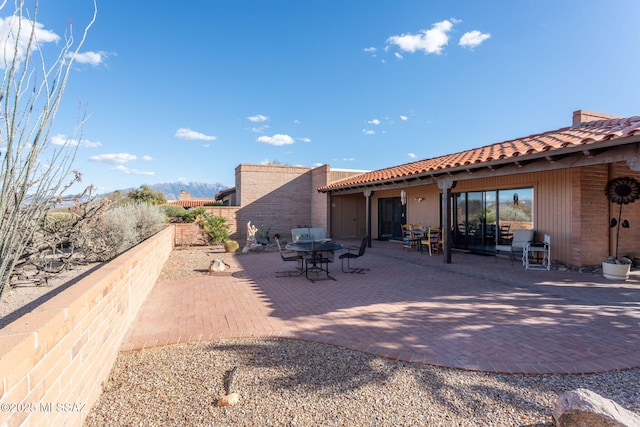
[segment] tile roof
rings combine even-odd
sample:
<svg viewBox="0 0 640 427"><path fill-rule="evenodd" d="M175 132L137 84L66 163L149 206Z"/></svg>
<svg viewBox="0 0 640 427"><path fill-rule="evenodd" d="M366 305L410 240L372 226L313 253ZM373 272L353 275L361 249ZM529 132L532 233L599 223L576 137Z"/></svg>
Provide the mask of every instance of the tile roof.
<svg viewBox="0 0 640 427"><path fill-rule="evenodd" d="M496 161L514 162L532 155L584 146L634 135L640 135L640 116L593 121L512 140L505 141L461 152L418 161L369 172L331 183L319 189L321 191L328 191L335 189L363 186L369 183L398 180L431 173L440 174L446 173L448 169L459 168L469 165L473 166Z"/></svg>
<svg viewBox="0 0 640 427"><path fill-rule="evenodd" d="M214 203L217 201L212 198L190 198L192 199L175 200L167 201L167 204L181 206L185 208L198 207L203 206L206 204Z"/></svg>
<svg viewBox="0 0 640 427"><path fill-rule="evenodd" d="M231 187L231 188L224 189L219 191L215 194L215 200L220 200L223 198L236 192L236 188L235 187Z"/></svg>

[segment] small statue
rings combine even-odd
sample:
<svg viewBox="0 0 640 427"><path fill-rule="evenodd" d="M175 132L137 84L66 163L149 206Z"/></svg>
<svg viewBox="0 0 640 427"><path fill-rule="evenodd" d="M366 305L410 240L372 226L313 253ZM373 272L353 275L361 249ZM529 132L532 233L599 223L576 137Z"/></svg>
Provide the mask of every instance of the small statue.
<svg viewBox="0 0 640 427"><path fill-rule="evenodd" d="M258 228L250 223L252 222L250 220L247 224L247 237L245 247L243 248L243 252L245 253L250 250L254 250L257 245L258 247L258 244L256 238L256 233L258 232Z"/></svg>

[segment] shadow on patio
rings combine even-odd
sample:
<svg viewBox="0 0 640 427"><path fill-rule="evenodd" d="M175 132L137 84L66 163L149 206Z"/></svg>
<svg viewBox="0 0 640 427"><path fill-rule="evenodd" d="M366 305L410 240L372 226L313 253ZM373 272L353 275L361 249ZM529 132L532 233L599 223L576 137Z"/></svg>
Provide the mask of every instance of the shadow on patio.
<svg viewBox="0 0 640 427"><path fill-rule="evenodd" d="M355 264L372 269L365 274L346 274L341 272L338 257L330 267L335 280L310 282L303 276L277 278L274 272L291 267L282 262L277 251L233 257L238 266L234 274L190 280L172 290L181 294L171 296L175 311L182 313L180 319L158 312L153 328L139 324L137 333L137 349L155 341L155 345L178 342L237 337L286 337L336 345L398 360L480 371L514 373L576 373L599 372L640 366L640 357L636 350L640 345L640 285L637 275L625 283L610 282L600 276L558 271L525 271L522 266L504 259L454 252L451 265L444 264L442 257L402 251L399 242L375 242ZM165 288L157 284L150 299Z"/></svg>

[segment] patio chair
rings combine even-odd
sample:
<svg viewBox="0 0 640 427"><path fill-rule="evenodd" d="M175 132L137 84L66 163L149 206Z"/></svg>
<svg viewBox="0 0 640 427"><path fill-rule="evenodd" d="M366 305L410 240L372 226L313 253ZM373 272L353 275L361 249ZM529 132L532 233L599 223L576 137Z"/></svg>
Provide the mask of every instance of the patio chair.
<svg viewBox="0 0 640 427"><path fill-rule="evenodd" d="M438 227L429 227L427 232L424 238L420 240L420 249L421 253L424 252L424 248L428 248L429 254L431 257L434 253L437 254L443 254L442 228Z"/></svg>
<svg viewBox="0 0 640 427"><path fill-rule="evenodd" d="M525 269L530 270L545 270L549 271L551 266L551 236L545 233L543 242L529 242L525 245L524 252L524 259Z"/></svg>
<svg viewBox="0 0 640 427"><path fill-rule="evenodd" d="M502 224L500 227L497 244L502 245L508 245L511 240L513 236L513 235L510 230L511 225L509 224Z"/></svg>
<svg viewBox="0 0 640 427"><path fill-rule="evenodd" d="M294 252L287 252L283 251L279 240L276 236L275 240L281 257L284 262L297 262L297 266L295 270L280 271L276 272L277 277L285 277L290 276L301 275L304 270L304 260L303 256Z"/></svg>
<svg viewBox="0 0 640 427"><path fill-rule="evenodd" d="M368 241L368 236L364 236L359 247L354 246L350 247L346 247L347 252L340 255L339 257L342 261L342 271L346 273L351 273L364 274L364 271L370 270L368 268L356 267L350 267L350 260L362 257L365 253ZM344 262L345 258L347 261L347 267L345 270ZM359 251L357 253L351 252L357 250Z"/></svg>
<svg viewBox="0 0 640 427"><path fill-rule="evenodd" d="M496 258L496 263L498 255L502 252L510 256L512 265L515 258L518 253L522 259L524 253L524 249L527 243L533 241L535 230L518 229L514 231L512 240L510 245L496 245L496 250L495 254Z"/></svg>
<svg viewBox="0 0 640 427"><path fill-rule="evenodd" d="M418 239L415 238L413 233L412 226L408 224L402 224L402 249L404 252L405 248L409 251L413 248L413 249L417 248L418 244Z"/></svg>

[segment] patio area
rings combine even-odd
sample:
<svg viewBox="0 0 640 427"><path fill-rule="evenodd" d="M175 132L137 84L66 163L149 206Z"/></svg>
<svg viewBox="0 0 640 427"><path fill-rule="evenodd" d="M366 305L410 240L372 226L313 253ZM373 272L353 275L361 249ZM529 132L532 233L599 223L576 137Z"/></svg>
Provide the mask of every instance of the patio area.
<svg viewBox="0 0 640 427"><path fill-rule="evenodd" d="M205 277L156 284L122 349L128 351L177 343L248 337L281 337L336 345L397 360L478 371L508 373L590 373L640 367L640 276L636 270L627 282L611 282L600 275L553 271L525 271L523 265L501 258L454 252L451 264L443 264L443 257L403 251L400 242L374 241L364 256L352 262L352 266L370 268L365 274L342 273L337 255L330 267L334 280L310 282L304 276L276 277L276 272L292 268L292 263L283 263L278 252L251 253L230 258L230 270ZM356 240L340 242L350 246L359 244Z"/></svg>

